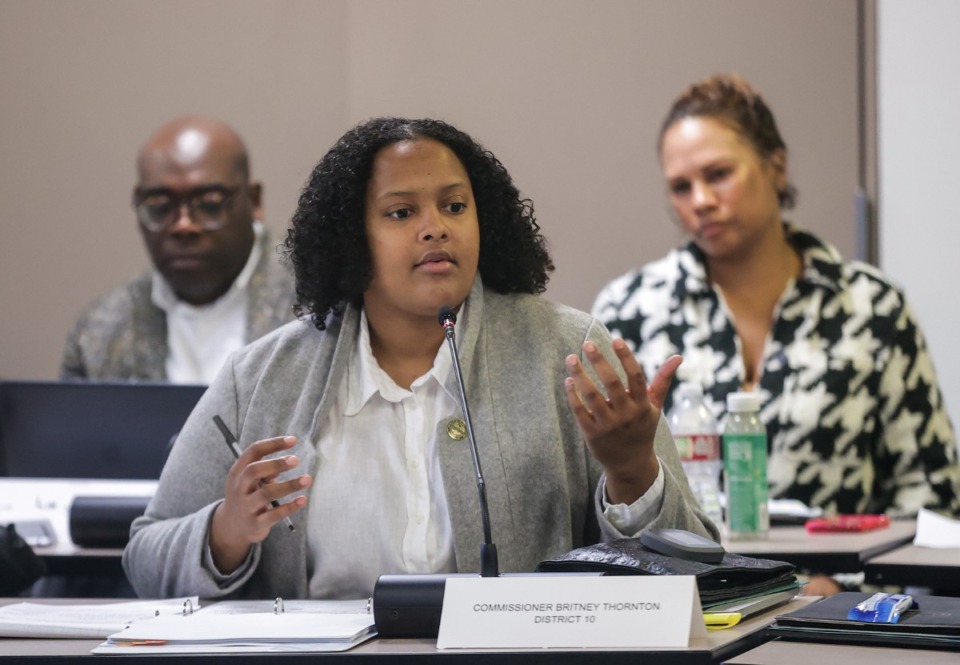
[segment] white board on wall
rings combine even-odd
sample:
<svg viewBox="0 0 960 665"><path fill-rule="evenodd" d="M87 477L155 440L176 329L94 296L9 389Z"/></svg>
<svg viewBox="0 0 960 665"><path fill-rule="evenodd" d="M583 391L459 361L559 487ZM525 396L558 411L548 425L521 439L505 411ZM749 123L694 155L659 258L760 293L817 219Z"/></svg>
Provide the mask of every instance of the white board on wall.
<svg viewBox="0 0 960 665"><path fill-rule="evenodd" d="M960 3L955 0L925 0L921 2L879 0L877 5L878 137L878 174L879 254L881 267L893 280L902 285L927 337L950 414L956 427L960 423L960 350L956 332L960 324L960 174L960 42L956 35L960 20Z"/></svg>

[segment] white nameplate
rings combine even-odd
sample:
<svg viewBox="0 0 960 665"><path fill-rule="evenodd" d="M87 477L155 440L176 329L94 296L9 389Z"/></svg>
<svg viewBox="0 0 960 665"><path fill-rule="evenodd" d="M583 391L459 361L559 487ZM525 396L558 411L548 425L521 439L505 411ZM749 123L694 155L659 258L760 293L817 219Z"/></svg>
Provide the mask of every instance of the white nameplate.
<svg viewBox="0 0 960 665"><path fill-rule="evenodd" d="M449 578L446 583L437 648L638 648L687 647L691 637L707 635L694 576L613 576L545 575L491 578L475 577Z"/></svg>

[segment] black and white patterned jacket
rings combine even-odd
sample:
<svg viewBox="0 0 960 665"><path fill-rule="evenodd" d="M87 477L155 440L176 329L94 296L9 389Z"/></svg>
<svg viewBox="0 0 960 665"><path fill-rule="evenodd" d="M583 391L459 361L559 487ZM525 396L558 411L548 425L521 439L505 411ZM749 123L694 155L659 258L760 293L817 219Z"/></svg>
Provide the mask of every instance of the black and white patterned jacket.
<svg viewBox="0 0 960 665"><path fill-rule="evenodd" d="M883 513L913 516L922 506L960 516L960 475L954 431L944 406L933 365L921 331L901 291L869 264L843 261L835 248L787 223L787 239L803 257L803 275L788 285L775 310L775 323L765 343L758 390L762 397L761 419L766 423L770 442L769 478L772 497L797 499L832 513ZM701 384L709 407L720 420L725 416L725 397L743 384L744 366L732 318L720 292L708 281L703 253L691 243L657 261L614 280L603 289L594 305L593 314L630 345L648 376L673 352L685 357L672 390L683 380ZM673 404L671 393L664 410Z"/></svg>

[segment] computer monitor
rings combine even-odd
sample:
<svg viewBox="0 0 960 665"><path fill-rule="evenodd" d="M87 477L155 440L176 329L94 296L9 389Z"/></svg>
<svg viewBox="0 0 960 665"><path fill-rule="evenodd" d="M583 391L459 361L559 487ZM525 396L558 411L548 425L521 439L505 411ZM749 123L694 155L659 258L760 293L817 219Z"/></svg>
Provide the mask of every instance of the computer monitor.
<svg viewBox="0 0 960 665"><path fill-rule="evenodd" d="M158 480L173 440L207 387L198 385L179 385L148 382L87 382L8 381L0 383L0 476L29 478Z"/></svg>

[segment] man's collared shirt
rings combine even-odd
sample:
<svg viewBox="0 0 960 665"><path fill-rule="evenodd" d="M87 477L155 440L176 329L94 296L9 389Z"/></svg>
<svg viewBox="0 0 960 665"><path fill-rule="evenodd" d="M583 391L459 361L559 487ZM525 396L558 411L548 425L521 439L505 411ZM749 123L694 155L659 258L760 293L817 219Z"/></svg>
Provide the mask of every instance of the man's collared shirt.
<svg viewBox="0 0 960 665"><path fill-rule="evenodd" d="M195 306L178 299L170 286L157 270L153 274L151 297L154 304L166 313L168 353L165 366L168 380L172 383L210 384L228 356L246 343L247 287L262 254L260 240L264 233L262 222L254 221L255 238L250 254L245 265L226 293L209 305Z"/></svg>

